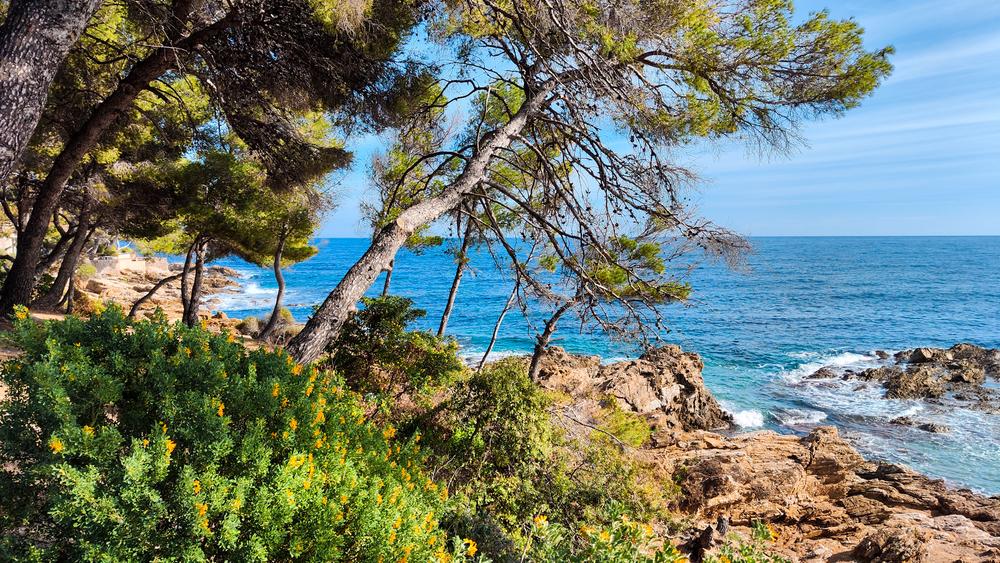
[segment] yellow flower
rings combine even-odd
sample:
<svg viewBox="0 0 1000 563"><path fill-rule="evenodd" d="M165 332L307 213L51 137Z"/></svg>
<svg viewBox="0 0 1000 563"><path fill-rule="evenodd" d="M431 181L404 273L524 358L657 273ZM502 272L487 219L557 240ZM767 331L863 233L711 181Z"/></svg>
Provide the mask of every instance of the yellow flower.
<svg viewBox="0 0 1000 563"><path fill-rule="evenodd" d="M176 447L176 443L172 440L167 438L166 443L166 447L168 455L172 453Z"/></svg>
<svg viewBox="0 0 1000 563"><path fill-rule="evenodd" d="M56 437L52 437L49 442L49 446L53 453L59 454L64 450L64 446L60 439Z"/></svg>
<svg viewBox="0 0 1000 563"><path fill-rule="evenodd" d="M474 556L478 549L475 541L471 539L465 539L464 542L467 546L466 553L469 556Z"/></svg>
<svg viewBox="0 0 1000 563"><path fill-rule="evenodd" d="M427 543L429 546L433 546L436 543L437 537L433 535L429 537Z"/></svg>
<svg viewBox="0 0 1000 563"><path fill-rule="evenodd" d="M777 529L770 523L769 522L766 526L771 535L772 540L773 539L777 539L779 535Z"/></svg>
<svg viewBox="0 0 1000 563"><path fill-rule="evenodd" d="M94 434L94 428L88 425L85 425L82 429L83 434L87 436L93 436Z"/></svg>
<svg viewBox="0 0 1000 563"><path fill-rule="evenodd" d="M148 447L150 440L148 439L143 439L142 443L143 445L143 447Z"/></svg>
<svg viewBox="0 0 1000 563"><path fill-rule="evenodd" d="M311 481L309 480L305 480L303 483L303 488L305 489L309 489L311 485Z"/></svg>
<svg viewBox="0 0 1000 563"><path fill-rule="evenodd" d="M290 420L289 425L290 427L293 431L297 429L298 424L297 420L294 417Z"/></svg>
<svg viewBox="0 0 1000 563"><path fill-rule="evenodd" d="M167 425L163 422L161 420L160 424L161 428L163 434L166 434L167 430Z"/></svg>
<svg viewBox="0 0 1000 563"><path fill-rule="evenodd" d="M199 517L204 517L206 514L208 509L208 505L205 503L200 503L200 502L195 504L196 509L197 507Z"/></svg>
<svg viewBox="0 0 1000 563"><path fill-rule="evenodd" d="M396 532L395 530L391 530L388 540L390 544L394 542L396 538Z"/></svg>
<svg viewBox="0 0 1000 563"><path fill-rule="evenodd" d="M394 437L396 433L396 429L394 427L390 426L383 431L384 438L389 439L393 437Z"/></svg>
<svg viewBox="0 0 1000 563"><path fill-rule="evenodd" d="M321 424L326 421L325 420L325 416L324 411L320 410L319 410L314 421L314 424Z"/></svg>
<svg viewBox="0 0 1000 563"><path fill-rule="evenodd" d="M343 493L340 497L340 503L342 504L346 504L348 500L348 499L347 495L343 495Z"/></svg>
<svg viewBox="0 0 1000 563"><path fill-rule="evenodd" d="M534 523L536 527L542 528L548 525L547 517L543 515L537 515L534 519Z"/></svg>
<svg viewBox="0 0 1000 563"><path fill-rule="evenodd" d="M731 559L727 556L726 555L722 555L719 560L720 563L731 563Z"/></svg>
<svg viewBox="0 0 1000 563"><path fill-rule="evenodd" d="M19 320L24 320L28 318L28 309L22 306L15 307L15 318Z"/></svg>
<svg viewBox="0 0 1000 563"><path fill-rule="evenodd" d="M234 510L238 510L241 508L242 504L242 500L238 498L237 498L232 501L232 507Z"/></svg>
<svg viewBox="0 0 1000 563"><path fill-rule="evenodd" d="M278 397L280 392L280 385L279 383L275 383L272 389L272 397Z"/></svg>
<svg viewBox="0 0 1000 563"><path fill-rule="evenodd" d="M307 397L310 396L314 388L314 386L313 385L309 385L306 390L305 393Z"/></svg>
<svg viewBox="0 0 1000 563"><path fill-rule="evenodd" d="M193 490L196 495L200 493L201 489L201 484L199 480L195 479L192 484Z"/></svg>
<svg viewBox="0 0 1000 563"><path fill-rule="evenodd" d="M297 376L302 373L303 368L301 364L297 364L292 367L292 373Z"/></svg>
<svg viewBox="0 0 1000 563"><path fill-rule="evenodd" d="M224 415L224 403L220 400L219 403L217 413L219 417L225 416Z"/></svg>
<svg viewBox="0 0 1000 563"><path fill-rule="evenodd" d="M611 538L610 533L606 530L602 530L599 535L600 540L604 542L610 542Z"/></svg>

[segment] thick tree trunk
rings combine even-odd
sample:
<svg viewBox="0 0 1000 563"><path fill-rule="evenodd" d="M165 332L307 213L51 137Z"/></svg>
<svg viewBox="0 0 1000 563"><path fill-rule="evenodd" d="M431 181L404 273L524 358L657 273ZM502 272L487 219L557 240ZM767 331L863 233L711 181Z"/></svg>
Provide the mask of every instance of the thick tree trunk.
<svg viewBox="0 0 1000 563"><path fill-rule="evenodd" d="M283 297L285 292L285 280L282 272L281 261L285 239L284 235L280 240L274 256L273 269L276 282L278 286L278 290L272 312L265 326L260 332L258 338L263 341L267 340L277 325L280 315Z"/></svg>
<svg viewBox="0 0 1000 563"><path fill-rule="evenodd" d="M559 320L572 306L573 302L567 302L556 310L546 323L542 333L536 337L536 342L531 360L528 374L530 379L536 382L540 368L540 360L545 350L548 346L555 331Z"/></svg>
<svg viewBox="0 0 1000 563"><path fill-rule="evenodd" d="M390 291L392 275L394 270L394 259L389 262L388 266L385 270L386 276L383 285L381 296L384 297L388 296Z"/></svg>
<svg viewBox="0 0 1000 563"><path fill-rule="evenodd" d="M38 123L47 97L49 87L60 65L85 28L88 21L99 5L101 0L12 0L0 30L0 183L4 182L16 166Z"/></svg>
<svg viewBox="0 0 1000 563"><path fill-rule="evenodd" d="M509 146L526 125L529 117L539 111L546 104L554 82L532 94L508 123L498 129L483 143L480 151L469 159L462 174L437 196L423 201L405 210L394 220L376 234L368 250L349 270L296 337L287 345L287 351L299 362L308 362L317 359L331 340L336 337L349 313L383 270L387 267L412 233L421 226L427 224L458 206L467 195L473 192L485 176L488 165L497 151Z"/></svg>
<svg viewBox="0 0 1000 563"><path fill-rule="evenodd" d="M178 273L159 280L146 294L136 301L133 304L128 314L128 319L134 319L141 306L150 299L164 286L171 282L176 280L182 276L182 273Z"/></svg>
<svg viewBox="0 0 1000 563"><path fill-rule="evenodd" d="M69 230L62 234L48 254L41 259L36 269L36 274L40 274L51 268L64 252L68 244L76 238L77 230Z"/></svg>
<svg viewBox="0 0 1000 563"><path fill-rule="evenodd" d="M134 66L115 91L97 106L89 118L70 138L51 166L47 176L40 186L28 220L17 241L17 253L0 292L0 316L9 315L15 305L24 304L30 300L43 241L66 184L83 158L106 132L128 111L136 97L154 80L178 64L177 52L198 48L204 41L229 26L232 22L225 18L171 45L158 48L145 59Z"/></svg>
<svg viewBox="0 0 1000 563"><path fill-rule="evenodd" d="M204 255L206 246L202 244L195 249L195 269L194 278L191 287L191 292L188 301L188 306L184 316L183 322L190 327L196 326L199 322L199 313L201 297L201 293L205 264Z"/></svg>
<svg viewBox="0 0 1000 563"><path fill-rule="evenodd" d="M496 321L491 335L491 339L480 361L477 369L482 370L498 338L499 331L504 320L507 314L515 302L520 285L520 279L518 278L515 283L511 293Z"/></svg>
<svg viewBox="0 0 1000 563"><path fill-rule="evenodd" d="M444 336L450 316L452 312L458 289L467 264L467 254L472 238L472 228L473 222L471 217L467 222L462 242L456 261L457 263L456 270L439 326L437 334L439 338Z"/></svg>
<svg viewBox="0 0 1000 563"><path fill-rule="evenodd" d="M78 267L79 259L86 244L93 232L90 225L90 211L85 204L80 213L77 228L71 244L67 251L50 290L37 301L39 305L47 307L56 305L62 301L68 287L72 287L72 281Z"/></svg>

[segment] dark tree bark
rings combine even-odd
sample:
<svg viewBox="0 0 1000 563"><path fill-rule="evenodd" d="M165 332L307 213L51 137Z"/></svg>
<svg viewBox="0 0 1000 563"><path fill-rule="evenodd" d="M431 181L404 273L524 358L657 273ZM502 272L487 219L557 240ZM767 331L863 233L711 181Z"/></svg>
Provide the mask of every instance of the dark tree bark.
<svg viewBox="0 0 1000 563"><path fill-rule="evenodd" d="M182 322L186 319L190 301L189 292L190 287L189 276L194 256L195 248L199 242L197 238L188 249L182 269L181 274L181 281L180 294L182 306Z"/></svg>
<svg viewBox="0 0 1000 563"><path fill-rule="evenodd" d="M30 216L17 240L17 253L0 292L0 316L8 316L15 305L24 304L30 300L43 241L47 230L68 181L85 155L93 148L100 138L112 128L129 109L136 98L151 82L178 65L177 52L196 49L207 39L228 27L232 23L227 17L169 45L157 48L145 59L136 64L121 82L116 90L99 104L85 123L71 136L61 152L55 159L39 189L31 210Z"/></svg>
<svg viewBox="0 0 1000 563"><path fill-rule="evenodd" d="M467 222L461 246L456 259L457 263L456 270L439 327L437 334L438 337L443 337L445 333L450 316L452 312L460 283L467 265L467 254L472 238L472 232L473 222L471 217Z"/></svg>
<svg viewBox="0 0 1000 563"><path fill-rule="evenodd" d="M4 182L15 168L37 125L44 107L50 85L60 65L85 28L88 21L99 5L101 0L11 0L6 17L0 28L0 183Z"/></svg>
<svg viewBox="0 0 1000 563"><path fill-rule="evenodd" d="M35 273L41 273L46 271L55 264L63 254L67 247L76 237L77 231L74 229L61 234L56 243L46 255L40 259Z"/></svg>
<svg viewBox="0 0 1000 563"><path fill-rule="evenodd" d="M154 296L161 288L169 283L178 279L184 274L178 273L159 280L144 296L134 302L128 314L128 319L133 319L142 305Z"/></svg>
<svg viewBox="0 0 1000 563"><path fill-rule="evenodd" d="M66 253L52 286L49 291L38 300L38 305L48 307L54 306L62 301L68 287L72 286L72 281L77 269L80 257L86 244L93 232L90 222L90 211L85 203L79 216L77 228L71 244Z"/></svg>
<svg viewBox="0 0 1000 563"><path fill-rule="evenodd" d="M532 92L519 110L507 123L492 133L477 153L468 160L465 168L456 180L435 197L427 199L405 210L393 221L380 230L374 237L368 250L348 271L296 337L291 340L286 349L298 362L309 362L319 358L328 343L337 336L350 312L379 275L391 262L413 232L455 208L478 187L485 176L488 165L497 152L509 146L515 137L526 127L529 117L545 106L554 83Z"/></svg>
<svg viewBox="0 0 1000 563"><path fill-rule="evenodd" d="M478 365L479 370L483 369L498 337L499 331L506 316L516 300L517 294L520 287L520 277L515 282L515 284L510 295L496 321L491 335L491 339Z"/></svg>
<svg viewBox="0 0 1000 563"><path fill-rule="evenodd" d="M388 296L389 294L394 267L394 259L389 261L389 263L385 270L386 276L383 285L381 296L384 297Z"/></svg>
<svg viewBox="0 0 1000 563"><path fill-rule="evenodd" d="M266 324L259 334L258 338L263 341L267 340L277 325L280 315L283 297L285 292L285 282L282 270L281 264L283 249L287 235L283 233L280 239L274 256L273 269L275 278L278 286L278 290L272 312Z"/></svg>
<svg viewBox="0 0 1000 563"><path fill-rule="evenodd" d="M540 367L540 363L541 357L548 346L555 331L559 320L573 305L573 302L567 302L557 309L553 314L546 322L542 333L536 337L536 342L530 364L528 375L532 381L536 381Z"/></svg>
<svg viewBox="0 0 1000 563"><path fill-rule="evenodd" d="M202 284L205 266L205 244L203 243L195 249L195 269L194 278L191 287L191 292L188 301L188 306L185 312L183 321L188 327L193 327L199 323L199 313L201 297Z"/></svg>

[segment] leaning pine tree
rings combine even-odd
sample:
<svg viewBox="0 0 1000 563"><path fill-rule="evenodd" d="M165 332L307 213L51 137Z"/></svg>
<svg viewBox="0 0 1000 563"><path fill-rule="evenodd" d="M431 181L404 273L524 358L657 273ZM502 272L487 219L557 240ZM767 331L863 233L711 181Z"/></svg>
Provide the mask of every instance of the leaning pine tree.
<svg viewBox="0 0 1000 563"><path fill-rule="evenodd" d="M414 232L456 209L475 193L523 215L544 238L566 272L591 277L603 268L573 260L574 249L585 246L609 266L615 265L615 252L601 251L619 232L634 228L674 246L721 251L739 238L688 213L682 191L689 174L669 159L670 149L699 138L735 138L783 151L794 141L796 124L804 118L841 113L859 104L890 73L889 48L868 52L862 45L862 30L855 22L832 20L825 11L813 14L798 24L793 23L791 2L784 0L728 0L712 3L660 0L577 1L569 0L453 0L440 3L433 28L444 46L454 47L460 68L471 69L456 77L444 77L443 100L480 100L467 136L458 137L454 146L422 155L413 170L447 177L446 187L400 212L373 237L370 248L337 285L288 349L299 360L315 360L340 329L351 310ZM516 189L498 170L513 167L533 176L532 190ZM623 264L626 287L656 287Z"/></svg>

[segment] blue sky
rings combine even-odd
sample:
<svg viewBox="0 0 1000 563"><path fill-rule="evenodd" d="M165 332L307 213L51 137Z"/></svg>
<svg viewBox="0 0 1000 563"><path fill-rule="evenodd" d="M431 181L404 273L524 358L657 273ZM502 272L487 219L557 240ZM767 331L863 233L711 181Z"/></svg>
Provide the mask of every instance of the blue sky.
<svg viewBox="0 0 1000 563"><path fill-rule="evenodd" d="M1000 2L981 0L918 1L910 0L799 0L795 5L798 13L828 8L835 18L855 17L866 29L866 43L871 49L890 44L896 47L894 75L864 104L841 118L808 123L801 131L806 143L789 155L756 156L735 145L696 146L677 155L702 178L693 197L700 214L748 236L797 235L1000 235ZM320 236L367 236L358 208L367 191L366 169L377 144L372 138L350 144L356 155L354 168L339 180L339 207L326 218Z"/></svg>

